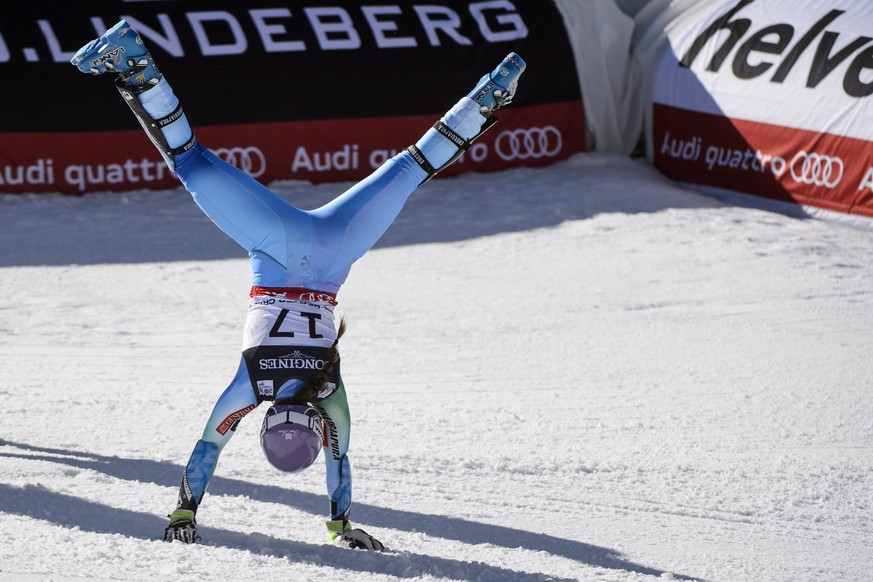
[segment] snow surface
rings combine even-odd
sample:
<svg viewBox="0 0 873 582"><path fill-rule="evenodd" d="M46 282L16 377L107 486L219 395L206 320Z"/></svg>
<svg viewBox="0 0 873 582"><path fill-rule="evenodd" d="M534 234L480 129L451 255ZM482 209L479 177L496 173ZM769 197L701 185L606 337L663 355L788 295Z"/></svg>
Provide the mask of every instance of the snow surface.
<svg viewBox="0 0 873 582"><path fill-rule="evenodd" d="M158 541L175 500L183 467L215 400L236 368L250 280L245 254L206 220L183 190L83 196L0 196L0 397L0 580L354 580L613 581L662 579L728 581L870 580L873 543L870 520L873 431L873 232L725 204L676 187L643 162L607 154L583 154L550 168L435 180L416 194L382 242L353 269L337 308L351 324L341 347L353 418L354 521L389 547L383 555L329 545L323 523L327 507L321 465L293 477L268 466L258 446L259 412L247 417L226 449L199 515L203 543L194 547ZM340 192L345 185L278 184L287 199L312 208Z"/></svg>

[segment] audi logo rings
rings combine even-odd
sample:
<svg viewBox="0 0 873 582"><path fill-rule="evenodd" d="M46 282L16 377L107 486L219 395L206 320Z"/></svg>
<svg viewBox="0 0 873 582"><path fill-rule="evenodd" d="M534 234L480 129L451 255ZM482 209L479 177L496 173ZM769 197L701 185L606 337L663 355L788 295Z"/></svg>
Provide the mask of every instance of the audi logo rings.
<svg viewBox="0 0 873 582"><path fill-rule="evenodd" d="M790 166L791 175L796 182L809 185L822 186L832 189L838 185L843 177L844 167L842 159L836 156L829 156L812 152L799 151L792 160Z"/></svg>
<svg viewBox="0 0 873 582"><path fill-rule="evenodd" d="M499 157L505 161L535 159L555 156L563 149L562 136L558 128L551 126L510 130L506 130L499 134L495 141L495 150Z"/></svg>
<svg viewBox="0 0 873 582"><path fill-rule="evenodd" d="M258 148L254 146L242 147L218 148L212 150L214 154L226 162L245 172L256 179L265 173L266 169L266 160L262 151Z"/></svg>

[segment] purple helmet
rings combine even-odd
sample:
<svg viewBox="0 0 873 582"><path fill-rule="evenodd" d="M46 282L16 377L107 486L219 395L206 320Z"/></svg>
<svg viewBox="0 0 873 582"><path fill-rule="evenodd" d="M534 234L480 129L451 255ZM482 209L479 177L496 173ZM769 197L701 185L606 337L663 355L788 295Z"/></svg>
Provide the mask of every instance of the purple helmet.
<svg viewBox="0 0 873 582"><path fill-rule="evenodd" d="M324 430L321 418L315 408L305 404L277 404L270 407L266 413L262 427L260 439L263 450L268 461L277 468L286 472L297 472L309 467L316 459L323 446Z"/></svg>

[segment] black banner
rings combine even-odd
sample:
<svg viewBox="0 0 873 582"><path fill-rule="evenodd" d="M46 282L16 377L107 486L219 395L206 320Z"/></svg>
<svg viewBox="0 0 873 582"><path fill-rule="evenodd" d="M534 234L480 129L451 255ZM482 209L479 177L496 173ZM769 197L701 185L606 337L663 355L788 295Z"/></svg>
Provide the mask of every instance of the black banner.
<svg viewBox="0 0 873 582"><path fill-rule="evenodd" d="M97 0L90 2L43 3L15 0L4 11L15 16L0 22L0 192L79 192L169 187L176 184L113 86L111 75L96 77L81 73L68 62L78 49L124 17L140 35L177 95L199 140L216 153L264 182L281 179L324 181L360 179L395 152L410 144L512 50L520 54L528 64L512 106L500 112L501 124L442 176L469 170L491 171L519 165L542 166L584 149L584 111L569 39L558 9L550 0L433 0L413 2L394 0L254 0L250 2L178 0Z"/></svg>
<svg viewBox="0 0 873 582"><path fill-rule="evenodd" d="M182 100L192 125L201 125L392 116L442 113L512 49L530 63L518 96L526 105L580 99L568 39L558 12L552 3L544 0L432 1L419 4L406 1L256 0L251 2L139 1L97 0L90 2L13 2L4 12L15 17L0 23L0 97L5 113L1 131L99 131L129 127L129 112L120 100L108 106L106 96L112 89L109 79L94 79L82 74L67 62L77 49L123 17L140 33L159 67Z"/></svg>

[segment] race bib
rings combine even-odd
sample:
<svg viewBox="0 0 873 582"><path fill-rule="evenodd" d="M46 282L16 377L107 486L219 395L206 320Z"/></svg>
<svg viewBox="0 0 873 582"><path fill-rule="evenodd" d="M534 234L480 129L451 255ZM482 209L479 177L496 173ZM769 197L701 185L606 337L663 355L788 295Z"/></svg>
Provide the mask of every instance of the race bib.
<svg viewBox="0 0 873 582"><path fill-rule="evenodd" d="M267 297L259 296L251 299L244 332L243 350L264 345L297 346L330 347L336 339L335 319L332 306L321 303L312 303L300 300L277 297Z"/></svg>
<svg viewBox="0 0 873 582"><path fill-rule="evenodd" d="M338 358L331 366L329 348L300 346L283 346L266 345L251 348L243 351L243 356L255 394L259 402L275 400L282 387L291 380L299 380L308 385L327 371L327 380L323 385L317 386L307 401L321 400L328 397L335 392L340 382L340 362Z"/></svg>
<svg viewBox="0 0 873 582"><path fill-rule="evenodd" d="M327 381L310 396L311 401L329 397L336 390L340 382L339 359L330 367L330 350L336 339L336 333L333 310L330 305L280 297L257 296L251 299L245 327L243 345L243 355L255 394L259 402L275 400L282 388L291 380L298 380L308 385L327 371Z"/></svg>

